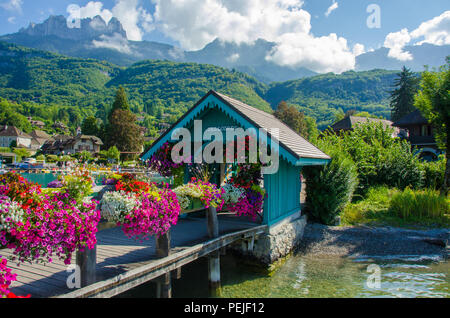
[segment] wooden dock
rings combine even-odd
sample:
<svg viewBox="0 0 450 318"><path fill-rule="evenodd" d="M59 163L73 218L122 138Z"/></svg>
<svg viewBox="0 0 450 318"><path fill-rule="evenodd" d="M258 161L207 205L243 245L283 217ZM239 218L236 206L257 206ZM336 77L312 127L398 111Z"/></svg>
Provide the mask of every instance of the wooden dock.
<svg viewBox="0 0 450 318"><path fill-rule="evenodd" d="M116 227L102 230L97 233L97 241L95 275L95 283L82 288L69 289L67 282L74 273L74 266L71 270L61 261L55 259L52 263L38 264L23 263L19 265L11 261L7 263L17 275L17 280L11 284L11 291L18 295L25 295L29 294L33 297L66 297L70 298L91 297L112 297L147 282L163 277L167 280L171 279L170 272L175 273L171 276L179 277L181 267L201 257L216 253L230 244L239 240L252 238L266 231L267 226L254 223L228 215L218 215L218 233L213 236L209 233L208 218L191 217L179 219L178 224L172 227L170 233L170 241L171 249L167 256L157 257L156 239L152 238L148 241L140 242L129 239L124 235L121 229ZM1 255L7 257L13 254L10 249L0 250ZM72 264L77 264L74 254Z"/></svg>

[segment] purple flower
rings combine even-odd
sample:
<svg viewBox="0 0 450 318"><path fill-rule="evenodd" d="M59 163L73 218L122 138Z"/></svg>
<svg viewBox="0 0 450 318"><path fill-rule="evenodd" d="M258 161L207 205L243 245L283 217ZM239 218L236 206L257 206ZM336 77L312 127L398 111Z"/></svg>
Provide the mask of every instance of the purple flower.
<svg viewBox="0 0 450 318"><path fill-rule="evenodd" d="M48 183L47 188L62 188L63 186L62 182L58 180L55 180Z"/></svg>

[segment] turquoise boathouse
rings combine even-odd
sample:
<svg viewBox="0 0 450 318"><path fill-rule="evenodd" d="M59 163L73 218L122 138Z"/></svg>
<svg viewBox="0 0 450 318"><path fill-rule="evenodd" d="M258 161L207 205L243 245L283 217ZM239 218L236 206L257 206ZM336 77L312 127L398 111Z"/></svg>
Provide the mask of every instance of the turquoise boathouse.
<svg viewBox="0 0 450 318"><path fill-rule="evenodd" d="M210 91L202 98L169 129L155 141L151 147L145 152L141 159L146 161L167 142L171 142L172 133L178 128L185 128L193 132L194 121L201 120L203 132L209 128L223 129L227 127L241 128L245 130L252 128L258 131L263 130L267 136L267 146L277 143L279 151L279 167L276 173L264 175L263 186L267 195L264 202L263 223L271 226L287 218L301 214L300 198L301 186L300 176L302 167L306 166L327 164L331 158L280 121L274 116L230 97L214 91ZM277 138L269 133L275 128L279 133Z"/></svg>

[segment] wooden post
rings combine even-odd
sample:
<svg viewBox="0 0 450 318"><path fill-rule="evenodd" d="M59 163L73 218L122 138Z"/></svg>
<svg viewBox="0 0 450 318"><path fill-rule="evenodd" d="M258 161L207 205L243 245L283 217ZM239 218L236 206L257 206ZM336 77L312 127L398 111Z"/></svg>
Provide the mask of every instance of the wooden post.
<svg viewBox="0 0 450 318"><path fill-rule="evenodd" d="M83 252L79 251L76 252L76 264L80 271L80 281L81 287L85 287L92 284L96 282L96 253L97 245L92 249L86 248Z"/></svg>
<svg viewBox="0 0 450 318"><path fill-rule="evenodd" d="M169 272L160 277L157 281L157 298L172 298L171 279L171 273ZM169 256L171 251L170 244L171 239L170 238L170 229L166 234L156 237L156 253L158 257L165 257Z"/></svg>
<svg viewBox="0 0 450 318"><path fill-rule="evenodd" d="M166 257L170 255L170 242L171 240L170 229L166 234L159 236L156 237L156 253L158 257Z"/></svg>
<svg viewBox="0 0 450 318"><path fill-rule="evenodd" d="M207 211L207 220L208 234L210 238L217 238L219 235L219 228L218 224L217 211L215 207L210 206Z"/></svg>
<svg viewBox="0 0 450 318"><path fill-rule="evenodd" d="M220 251L216 251L208 255L208 275L210 292L213 297L217 297L221 295L220 270ZM207 214L208 234L210 238L217 238L219 235L219 230L218 223L217 212L216 208L210 206L208 209Z"/></svg>
<svg viewBox="0 0 450 318"><path fill-rule="evenodd" d="M212 297L217 297L221 296L221 285L220 262L220 251L216 251L211 253L208 257L208 269L209 289Z"/></svg>

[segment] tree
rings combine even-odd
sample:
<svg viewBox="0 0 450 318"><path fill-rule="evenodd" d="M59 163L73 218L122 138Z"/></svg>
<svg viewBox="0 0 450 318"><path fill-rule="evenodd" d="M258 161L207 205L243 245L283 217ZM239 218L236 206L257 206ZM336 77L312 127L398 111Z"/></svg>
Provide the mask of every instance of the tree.
<svg viewBox="0 0 450 318"><path fill-rule="evenodd" d="M105 153L106 158L109 159L116 160L114 161L118 162L120 158L120 153L116 146L113 146L109 148Z"/></svg>
<svg viewBox="0 0 450 318"><path fill-rule="evenodd" d="M405 67L403 67L401 73L398 74L398 78L394 82L394 90L390 92L390 97L391 117L394 122L399 120L404 116L414 111L415 111L414 104L414 96L417 92L418 89L419 79L415 74Z"/></svg>
<svg viewBox="0 0 450 318"><path fill-rule="evenodd" d="M130 111L126 93L123 87L120 87L117 92L115 101L114 102L110 113L108 117L108 123L105 129L105 134L104 138L108 147L116 146L120 152L139 152L142 150L143 140L140 127L136 123L136 116Z"/></svg>
<svg viewBox="0 0 450 318"><path fill-rule="evenodd" d="M274 114L276 118L277 118L283 122L293 130L301 135L306 138L308 138L308 125L305 119L305 115L297 110L293 105L289 106L285 101L279 102L279 104Z"/></svg>
<svg viewBox="0 0 450 318"><path fill-rule="evenodd" d="M81 128L83 134L88 135L99 136L99 128L97 124L97 120L94 116L90 116L86 118L85 118L82 123Z"/></svg>
<svg viewBox="0 0 450 318"><path fill-rule="evenodd" d="M116 93L115 101L114 102L110 111L109 116L110 118L114 111L119 109L122 110L130 110L130 106L129 105L128 100L125 89L121 86L120 86Z"/></svg>
<svg viewBox="0 0 450 318"><path fill-rule="evenodd" d="M136 119L136 116L128 110L117 109L111 114L109 123L106 130L106 142L109 147L116 146L119 151L124 152L139 152L142 150L143 140L140 127L135 123Z"/></svg>
<svg viewBox="0 0 450 318"><path fill-rule="evenodd" d="M427 69L422 75L420 86L421 90L416 95L414 104L428 120L435 130L438 146L446 152L446 166L443 184L441 188L441 194L447 195L449 191L450 157L450 55L446 59L446 65L441 66L440 71L430 71Z"/></svg>

